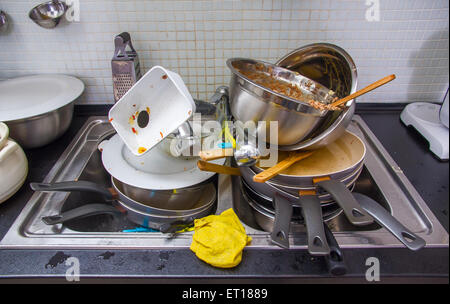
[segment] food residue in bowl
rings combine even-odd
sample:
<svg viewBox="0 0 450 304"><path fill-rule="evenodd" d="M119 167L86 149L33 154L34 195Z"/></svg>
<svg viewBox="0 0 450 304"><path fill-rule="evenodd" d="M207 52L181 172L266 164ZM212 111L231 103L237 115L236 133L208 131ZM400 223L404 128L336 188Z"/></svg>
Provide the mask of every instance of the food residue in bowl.
<svg viewBox="0 0 450 304"><path fill-rule="evenodd" d="M138 153L140 154L144 153L147 149L143 147L139 147L138 149Z"/></svg>
<svg viewBox="0 0 450 304"><path fill-rule="evenodd" d="M249 79L257 84L262 86L274 92L299 101L307 103L313 107L319 110L342 110L342 108L323 103L319 101L312 99L308 96L296 85L279 79L272 76L273 70L270 66L266 68L262 63L256 63L253 70L245 70L237 68L237 71Z"/></svg>

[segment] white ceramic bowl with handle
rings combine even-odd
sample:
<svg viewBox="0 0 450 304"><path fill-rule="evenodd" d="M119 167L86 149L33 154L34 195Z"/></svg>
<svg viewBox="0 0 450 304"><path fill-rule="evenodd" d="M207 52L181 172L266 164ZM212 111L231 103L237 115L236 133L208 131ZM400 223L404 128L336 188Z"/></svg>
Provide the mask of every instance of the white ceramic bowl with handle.
<svg viewBox="0 0 450 304"><path fill-rule="evenodd" d="M21 147L14 141L8 138L9 136L9 130L5 123L0 122L0 203L4 202L18 191L25 181L28 171L28 162L25 154Z"/></svg>

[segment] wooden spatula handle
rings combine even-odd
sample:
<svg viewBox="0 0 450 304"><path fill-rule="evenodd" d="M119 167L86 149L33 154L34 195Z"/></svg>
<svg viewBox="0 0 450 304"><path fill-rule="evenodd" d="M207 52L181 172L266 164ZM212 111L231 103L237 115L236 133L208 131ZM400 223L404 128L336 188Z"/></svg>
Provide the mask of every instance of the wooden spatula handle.
<svg viewBox="0 0 450 304"><path fill-rule="evenodd" d="M205 161L215 160L218 159L228 156L233 156L234 152L232 148L228 148L226 149L218 149L214 150L200 151L199 154L200 158Z"/></svg>
<svg viewBox="0 0 450 304"><path fill-rule="evenodd" d="M296 162L300 160L310 156L313 152L305 152L301 153L294 153L292 154L287 158L278 163L274 166L264 171L257 174L252 179L256 182L263 183L275 176L279 174L280 172L289 167Z"/></svg>
<svg viewBox="0 0 450 304"><path fill-rule="evenodd" d="M349 101L357 97L367 93L391 81L395 79L397 77L393 74L383 78L356 92L335 102L334 101L331 105L336 107Z"/></svg>
<svg viewBox="0 0 450 304"><path fill-rule="evenodd" d="M201 160L200 159L197 163L198 168L203 171L213 172L221 174L233 175L240 176L241 174L239 168L235 168L206 162Z"/></svg>

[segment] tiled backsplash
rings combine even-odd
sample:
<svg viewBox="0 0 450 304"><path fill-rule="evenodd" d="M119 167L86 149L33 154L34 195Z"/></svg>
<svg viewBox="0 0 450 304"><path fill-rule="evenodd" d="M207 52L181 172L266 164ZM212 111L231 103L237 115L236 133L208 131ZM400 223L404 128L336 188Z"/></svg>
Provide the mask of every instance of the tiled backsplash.
<svg viewBox="0 0 450 304"><path fill-rule="evenodd" d="M422 101L441 102L448 87L449 77L449 0L284 0L256 0L192 1L177 0L161 1L140 1L80 0L80 22L70 22L63 20L59 26L51 30L40 28L28 18L28 12L33 6L45 1L19 0L0 0L0 9L6 12L11 22L9 31L0 35L0 80L22 75L42 73L62 73L77 76L86 83L86 91L81 103L112 103L113 96L110 61L114 50L113 36L123 31L128 31L139 54L143 73L154 65L161 65L180 74L186 83L194 98L208 98L218 85L228 84L230 74L225 64L227 57L248 57L273 62L295 48L315 42L327 42L336 44L348 51L357 64L359 76L359 88L392 73L397 74L397 80L365 96L358 98L358 102L405 102ZM380 21L366 21L366 14L378 4Z"/></svg>

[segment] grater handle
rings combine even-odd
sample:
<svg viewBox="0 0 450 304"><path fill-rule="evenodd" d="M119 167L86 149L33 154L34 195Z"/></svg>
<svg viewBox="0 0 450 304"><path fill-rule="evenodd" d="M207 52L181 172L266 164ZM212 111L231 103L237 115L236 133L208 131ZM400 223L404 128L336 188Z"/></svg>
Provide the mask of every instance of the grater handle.
<svg viewBox="0 0 450 304"><path fill-rule="evenodd" d="M122 32L122 33L116 36L114 40L115 44L115 50L114 59L118 60L123 59L129 59L129 56L135 57L137 54L132 44L130 34L127 32ZM132 52L126 52L126 48L127 44L130 48ZM121 55L120 57L118 56Z"/></svg>

